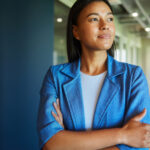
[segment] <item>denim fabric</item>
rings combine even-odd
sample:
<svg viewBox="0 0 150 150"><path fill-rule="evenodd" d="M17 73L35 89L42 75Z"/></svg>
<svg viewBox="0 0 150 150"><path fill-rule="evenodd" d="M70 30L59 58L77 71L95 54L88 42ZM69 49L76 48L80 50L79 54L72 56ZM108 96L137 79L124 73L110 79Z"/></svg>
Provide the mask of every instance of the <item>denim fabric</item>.
<svg viewBox="0 0 150 150"><path fill-rule="evenodd" d="M121 127L130 119L134 116L140 113L145 108L147 109L147 113L142 122L150 124L150 99L148 85L144 74L141 68L138 66L133 65L116 61L114 58L108 55L107 62L107 72L98 100L94 116L93 125L93 130L110 128ZM37 124L40 144L40 148L54 135L59 131L64 130L55 119L52 115L50 111L55 111L52 104L58 97L60 100L60 104L65 126L67 130L80 131L85 131L85 126L84 111L82 95L80 72L80 58L77 62L62 64L50 67L44 79L40 94L41 97L39 109L38 120ZM117 145L121 150L125 150L136 149L125 145ZM145 148L137 148L140 150L147 149Z"/></svg>

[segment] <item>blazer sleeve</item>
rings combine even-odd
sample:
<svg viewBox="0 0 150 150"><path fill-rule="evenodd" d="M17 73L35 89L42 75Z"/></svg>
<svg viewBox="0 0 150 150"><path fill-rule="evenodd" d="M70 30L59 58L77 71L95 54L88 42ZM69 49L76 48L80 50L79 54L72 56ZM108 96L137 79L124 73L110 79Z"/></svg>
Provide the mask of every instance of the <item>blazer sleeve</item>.
<svg viewBox="0 0 150 150"><path fill-rule="evenodd" d="M143 111L144 108L148 109L147 110L146 116L141 120L141 122L150 124L150 101L149 90L146 78L142 70L138 65L134 70L133 73L132 81L131 86L131 91L129 99L127 103L127 107L125 116L124 120L124 124L126 124L130 119L138 114ZM117 145L117 147L121 150L140 150L148 150L148 148L135 148L124 145Z"/></svg>
<svg viewBox="0 0 150 150"><path fill-rule="evenodd" d="M50 68L45 76L40 93L40 101L38 115L37 124L37 128L39 137L39 141L40 149L42 149L43 145L54 135L58 132L65 129L55 120L56 119L52 116L51 111L53 111L56 113L56 112L53 106L53 102L55 102L57 97L56 87L55 86L53 77L51 69L53 68L51 66Z"/></svg>

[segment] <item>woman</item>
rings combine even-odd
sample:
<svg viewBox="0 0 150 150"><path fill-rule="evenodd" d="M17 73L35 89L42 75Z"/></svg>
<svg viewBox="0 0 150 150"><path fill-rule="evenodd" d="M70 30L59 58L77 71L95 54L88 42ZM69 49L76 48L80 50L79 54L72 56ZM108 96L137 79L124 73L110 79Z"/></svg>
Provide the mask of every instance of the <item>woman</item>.
<svg viewBox="0 0 150 150"><path fill-rule="evenodd" d="M113 150L124 150L140 148L143 149L150 147L150 100L147 82L141 67L118 62L112 58L113 43L115 35L115 28L113 20L113 15L111 7L106 0L77 0L70 11L68 22L67 47L69 63L53 66L50 67L45 77L41 91L41 98L38 121L38 128L40 140L40 148L44 150L55 149L64 150L62 149L94 150L98 149Z"/></svg>

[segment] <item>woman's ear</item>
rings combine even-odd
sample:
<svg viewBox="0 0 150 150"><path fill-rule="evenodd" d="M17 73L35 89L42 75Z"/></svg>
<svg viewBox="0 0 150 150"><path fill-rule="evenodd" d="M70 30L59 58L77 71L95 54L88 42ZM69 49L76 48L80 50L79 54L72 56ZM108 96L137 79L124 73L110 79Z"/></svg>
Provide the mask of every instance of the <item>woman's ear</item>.
<svg viewBox="0 0 150 150"><path fill-rule="evenodd" d="M73 25L73 30L72 28L73 32L73 36L78 40L80 40L78 32L78 29L76 25Z"/></svg>

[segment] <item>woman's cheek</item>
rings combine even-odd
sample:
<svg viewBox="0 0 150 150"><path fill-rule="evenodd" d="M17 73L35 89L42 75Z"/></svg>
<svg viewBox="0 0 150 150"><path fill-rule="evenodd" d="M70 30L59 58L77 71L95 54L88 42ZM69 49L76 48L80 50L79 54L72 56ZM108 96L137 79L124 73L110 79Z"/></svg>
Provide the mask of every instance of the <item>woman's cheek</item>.
<svg viewBox="0 0 150 150"><path fill-rule="evenodd" d="M110 28L113 35L114 37L115 35L115 26L113 24L111 28Z"/></svg>

